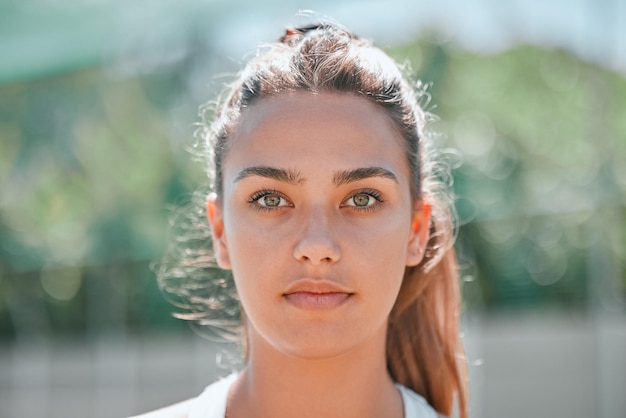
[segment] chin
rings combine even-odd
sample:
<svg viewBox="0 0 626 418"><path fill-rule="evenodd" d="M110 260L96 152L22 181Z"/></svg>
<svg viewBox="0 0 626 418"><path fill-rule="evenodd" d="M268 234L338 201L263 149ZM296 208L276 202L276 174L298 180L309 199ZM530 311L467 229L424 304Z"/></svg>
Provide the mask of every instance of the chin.
<svg viewBox="0 0 626 418"><path fill-rule="evenodd" d="M366 345L371 340L371 336L363 335L355 335L345 330L333 330L333 333L328 330L310 330L302 335L294 334L288 340L282 339L272 346L289 357L305 360L330 360L350 354L360 347Z"/></svg>

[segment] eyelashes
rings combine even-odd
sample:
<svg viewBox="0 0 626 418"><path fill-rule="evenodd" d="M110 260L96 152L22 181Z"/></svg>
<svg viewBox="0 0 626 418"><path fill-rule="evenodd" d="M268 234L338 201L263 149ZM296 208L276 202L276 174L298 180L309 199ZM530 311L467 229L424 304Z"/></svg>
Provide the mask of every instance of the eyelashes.
<svg viewBox="0 0 626 418"><path fill-rule="evenodd" d="M378 206L384 202L382 195L379 191L371 189L361 189L351 194L347 199L343 201L340 207L348 207L353 208L360 211L367 211L376 209Z"/></svg>
<svg viewBox="0 0 626 418"><path fill-rule="evenodd" d="M339 204L339 208L347 208L361 212L375 210L385 202L382 195L379 191L372 189L360 189L353 192ZM295 206L284 194L276 190L268 189L256 191L248 199L248 203L254 208L263 211L275 211L283 208Z"/></svg>
<svg viewBox="0 0 626 418"><path fill-rule="evenodd" d="M253 207L259 210L269 211L277 209L283 207L293 207L293 205L283 194L278 191L274 190L260 190L251 195L248 201Z"/></svg>

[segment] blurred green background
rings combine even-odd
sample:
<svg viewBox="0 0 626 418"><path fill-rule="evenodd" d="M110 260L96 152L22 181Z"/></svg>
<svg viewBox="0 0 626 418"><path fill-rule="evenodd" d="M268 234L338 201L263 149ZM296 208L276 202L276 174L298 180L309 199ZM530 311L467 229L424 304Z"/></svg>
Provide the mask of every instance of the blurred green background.
<svg viewBox="0 0 626 418"><path fill-rule="evenodd" d="M202 166L193 162L185 149L192 145L198 105L215 98L222 85L259 43L277 38L285 24L311 20L293 16L298 9L309 5L277 1L261 6L253 2L199 1L96 1L84 2L44 1L24 2L0 1L0 338L3 343L66 339L89 341L102 335L134 336L185 332L187 325L171 317L173 309L162 297L149 266L166 249L168 219L175 207L205 181ZM626 8L621 1L563 3L556 1L525 7L519 1L507 6L476 0L469 7L450 0L440 7L417 3L322 2L315 6L382 46L401 62L408 62L416 77L432 85L429 109L441 119L432 125L453 169L460 224L457 246L461 261L465 310L483 315L536 315L543 312L582 316L624 312L626 296L626 70L625 46Z"/></svg>
<svg viewBox="0 0 626 418"><path fill-rule="evenodd" d="M170 5L176 19L153 14L154 24L149 26L150 10L137 10L147 26L130 40L105 25L115 20L101 12L121 11L100 5L99 14L87 14L84 7L30 9L17 3L4 4L1 22L4 55L0 79L0 336L10 339L23 335L81 335L109 328L133 333L182 326L169 318L172 309L162 300L148 265L164 251L169 210L204 181L201 165L192 163L184 148L191 146L197 107L220 91L221 74L234 72L242 60L213 49L205 27L183 7ZM484 310L587 310L598 304L607 309L622 309L626 287L626 81L623 73L592 63L563 49L524 45L487 55L464 50L431 28L410 41L386 47L400 62L408 61L417 78L432 84L430 110L441 119L432 127L442 134L439 146L458 150L451 155L461 226L458 242L463 268L467 307ZM247 46L251 50L263 39L251 40Z"/></svg>

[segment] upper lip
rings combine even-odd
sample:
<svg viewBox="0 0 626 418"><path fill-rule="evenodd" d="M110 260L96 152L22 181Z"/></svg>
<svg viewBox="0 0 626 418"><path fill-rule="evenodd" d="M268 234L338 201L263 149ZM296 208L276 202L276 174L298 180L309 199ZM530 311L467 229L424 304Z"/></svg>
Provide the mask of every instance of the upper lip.
<svg viewBox="0 0 626 418"><path fill-rule="evenodd" d="M353 292L338 283L324 279L318 279L304 278L295 281L288 286L284 293L286 295L294 293L303 292L320 294L329 293L341 293L352 294Z"/></svg>

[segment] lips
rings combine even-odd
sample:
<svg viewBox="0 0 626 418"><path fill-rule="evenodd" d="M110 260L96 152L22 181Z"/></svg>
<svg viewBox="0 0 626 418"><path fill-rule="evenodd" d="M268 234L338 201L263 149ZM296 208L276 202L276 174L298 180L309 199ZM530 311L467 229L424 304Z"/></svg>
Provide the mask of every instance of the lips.
<svg viewBox="0 0 626 418"><path fill-rule="evenodd" d="M288 302L301 309L312 310L324 310L337 308L346 302L354 293L332 281L322 280L302 279L295 282L289 286L283 295Z"/></svg>

